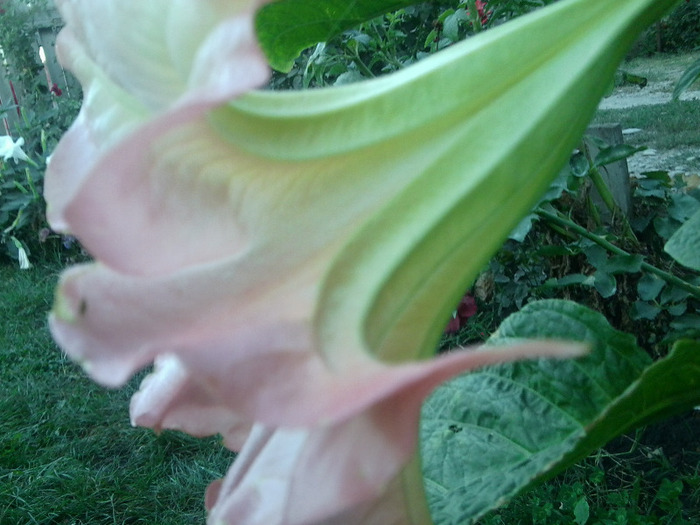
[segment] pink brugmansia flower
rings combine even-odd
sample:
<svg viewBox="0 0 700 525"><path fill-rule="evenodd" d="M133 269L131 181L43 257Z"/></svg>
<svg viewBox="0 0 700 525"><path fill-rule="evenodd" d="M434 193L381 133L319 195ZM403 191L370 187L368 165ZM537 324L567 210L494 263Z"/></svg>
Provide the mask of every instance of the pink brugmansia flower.
<svg viewBox="0 0 700 525"><path fill-rule="evenodd" d="M196 435L221 433L229 447L243 450L224 482L213 486L208 497L211 524L426 523L425 509L414 509L405 491L421 491L414 466L419 406L433 387L457 373L490 363L539 355L570 356L581 348L544 344L454 353L429 361L449 311L506 235L542 194L579 139L633 33L633 25L664 9L648 0L569 0L455 46L392 76L348 87L301 93L259 92L228 102L265 79L267 73L251 31L254 0L62 0L57 3L67 23L58 46L63 61L82 81L86 97L81 114L52 157L46 180L49 219L55 231L74 234L98 262L68 270L61 279L50 321L55 340L101 384L119 386L138 370L156 361L156 369L132 403L132 421L157 428L177 428ZM316 480L322 480L323 497L301 508Z"/></svg>
<svg viewBox="0 0 700 525"><path fill-rule="evenodd" d="M420 469L414 460L421 403L432 389L459 370L530 356L551 354L560 357L579 355L583 347L539 342L506 349L456 352L430 362L388 367L374 361L359 362L352 375L321 370L303 386L292 377L279 377L291 385L286 393L293 402L286 410L301 413L314 402L308 396L326 396L327 413L313 415L321 423L297 429L273 429L256 424L224 482L213 485L207 497L211 524L244 523L274 525L306 525L326 523L375 525L425 523L427 514L422 497ZM221 397L207 392L206 385L196 383L173 356L159 359L157 372L148 378L132 402L132 417L135 423L156 428L173 428L197 435L222 434L228 447L238 449L248 429L233 413L217 403ZM270 414L276 421L294 415L274 414L274 405L285 400L270 400Z"/></svg>
<svg viewBox="0 0 700 525"><path fill-rule="evenodd" d="M258 47L253 30L253 11L268 0L150 0L146 2L109 0L55 0L66 25L57 39L57 55L64 66L75 74L82 84L84 96L81 112L53 156L46 180L47 215L55 229L70 230L72 226L64 215L64 209L105 153L122 141L124 150L135 154L162 130L173 126L264 83L269 74L265 59Z"/></svg>

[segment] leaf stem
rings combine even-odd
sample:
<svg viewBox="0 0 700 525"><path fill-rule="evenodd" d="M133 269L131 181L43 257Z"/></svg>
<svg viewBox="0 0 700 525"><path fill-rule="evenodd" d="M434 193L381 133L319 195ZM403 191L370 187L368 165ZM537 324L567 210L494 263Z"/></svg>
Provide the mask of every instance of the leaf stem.
<svg viewBox="0 0 700 525"><path fill-rule="evenodd" d="M585 238L589 239L610 252L617 255L630 256L630 253L616 246L605 239L587 230L564 216L539 209L535 211L537 215L554 224L572 231ZM641 262L641 269L656 275L668 283L686 291L700 300L700 287L694 285L670 273L660 269L646 262Z"/></svg>

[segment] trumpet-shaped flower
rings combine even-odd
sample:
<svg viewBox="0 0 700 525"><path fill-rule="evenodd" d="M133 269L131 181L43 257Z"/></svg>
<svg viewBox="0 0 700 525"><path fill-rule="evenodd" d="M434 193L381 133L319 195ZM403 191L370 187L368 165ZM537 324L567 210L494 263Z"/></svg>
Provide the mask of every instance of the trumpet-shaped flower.
<svg viewBox="0 0 700 525"><path fill-rule="evenodd" d="M273 525L307 525L319 523L360 524L425 523L426 510L422 493L421 475L416 455L417 432L421 403L433 388L459 370L536 355L576 356L584 349L580 346L538 342L505 349L454 352L445 357L427 362L388 366L369 361L356 367L351 374L319 371L300 389L295 377L277 377L290 383L287 401L270 399L266 412L276 421L299 416L313 401L306 396L324 396L327 412L312 415L320 424L298 428L267 428L259 424L254 427L225 480L209 490L210 524L263 523ZM169 356L168 369L162 368L147 380L132 402L132 417L135 423L158 428L173 428L200 435L221 433L229 447L238 448L243 429L230 412L212 402L221 396L208 397L205 385L198 384ZM295 416L275 412L276 403L282 403L288 412L298 412ZM180 376L180 381L171 381L175 373Z"/></svg>
<svg viewBox="0 0 700 525"><path fill-rule="evenodd" d="M83 111L52 157L46 179L52 228L74 233L99 262L65 272L50 321L55 339L96 380L111 387L123 384L133 373L156 360L156 369L132 402L132 421L158 428L176 428L198 435L222 433L229 447L243 450L226 479L208 493L211 523L380 523L385 511L397 523L426 521L424 510L407 510L406 486L413 490L415 447L420 401L439 383L461 371L494 362L537 355L571 355L577 347L529 344L495 351L457 352L428 361L451 309L494 250L545 189L576 143L626 48L640 27L662 13L672 0L566 0L454 46L394 75L353 86L299 93L253 93L222 105L266 77L249 25L254 2L208 1L195 1L103 2L98 19L141 24L132 42L92 23L93 0L59 1L68 25L61 39L61 56L87 89ZM299 508L312 480L323 480L326 491L317 506Z"/></svg>
<svg viewBox="0 0 700 525"><path fill-rule="evenodd" d="M12 158L16 164L20 160L30 160L21 147L24 145L24 138L20 137L15 141L12 137L5 135L7 136L0 136L0 154L5 162Z"/></svg>
<svg viewBox="0 0 700 525"><path fill-rule="evenodd" d="M269 70L255 39L252 20L255 10L267 0L155 0L146 2L110 0L55 0L66 25L57 39L57 54L64 67L71 70L81 82L84 94L81 112L53 156L46 182L47 216L56 229L70 230L72 226L63 215L64 206L71 200L104 153L127 137L134 141L149 142L150 137L265 82Z"/></svg>

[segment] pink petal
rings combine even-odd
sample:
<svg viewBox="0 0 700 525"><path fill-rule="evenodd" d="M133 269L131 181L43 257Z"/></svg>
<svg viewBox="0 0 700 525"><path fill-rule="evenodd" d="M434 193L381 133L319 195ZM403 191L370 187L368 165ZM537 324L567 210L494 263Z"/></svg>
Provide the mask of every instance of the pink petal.
<svg viewBox="0 0 700 525"><path fill-rule="evenodd" d="M348 361L338 370L324 359L325 352L316 344L312 316L316 274L313 268L303 268L307 272L290 273L280 286L264 288L256 280L259 270L251 267L251 280L226 278L232 269L211 267L159 279L121 276L100 265L89 265L72 269L63 276L50 326L55 339L66 352L81 363L94 379L110 386L122 385L132 374L162 354L175 354L196 383L216 404L248 422L257 421L270 425L302 425L345 418L381 398L408 385L419 395L457 372L492 363L537 355L557 355L562 349L554 344L529 344L502 351L455 352L434 360L388 367L370 358L369 349L355 348L347 349ZM295 308L270 311L271 297L286 297Z"/></svg>
<svg viewBox="0 0 700 525"><path fill-rule="evenodd" d="M215 368L217 359L231 360L230 354L241 360L284 355L292 356L312 351L311 328L312 302L318 276L313 266L295 272L291 268L282 283L265 285L265 265L262 260L259 265L212 265L162 278L138 278L119 274L101 265L85 265L72 268L64 273L59 284L56 303L50 318L51 331L59 345L72 357L82 363L88 373L97 381L108 386L121 386L135 372L150 363L158 354L175 354L182 358L198 361L201 366L210 361ZM274 321L269 321L271 297L283 297L296 307L274 311ZM274 322L275 330L269 328L269 322Z"/></svg>
<svg viewBox="0 0 700 525"><path fill-rule="evenodd" d="M403 473L409 465L412 455L396 448L391 441L391 435L386 435L372 422L382 412L378 407L375 415L363 414L343 424L314 430L272 430L259 426L254 427L250 437L223 481L215 483L207 492L208 523L212 525L246 524L285 525L404 525L426 522L417 520L427 515L421 499L406 501L417 489L408 485ZM422 479L414 475L410 481L417 483L420 492ZM417 435L417 428L406 428L408 434Z"/></svg>
<svg viewBox="0 0 700 525"><path fill-rule="evenodd" d="M47 216L54 230L75 233L75 225L63 214L83 184L98 170L102 155L112 148L112 160L137 157L142 160L147 151L147 143L172 126L196 117L209 109L264 83L269 73L264 57L257 46L252 21L254 10L265 0L211 0L172 2L126 2L114 0L61 0L57 3L66 22L57 43L59 57L64 66L75 73L83 85L84 103L78 118L56 148L46 174L45 195L48 203ZM115 17L129 27L129 34L138 37L125 38L122 31L115 31Z"/></svg>
<svg viewBox="0 0 700 525"><path fill-rule="evenodd" d="M305 393L323 397L329 405L319 426L312 428L271 430L262 426L254 427L249 438L222 484L212 488L207 497L210 513L208 523L219 525L239 523L274 525L411 524L418 509L411 509L410 504L421 506L407 499L406 490L416 490L399 477L416 453L421 403L435 386L462 370L494 362L545 353L562 356L580 352L581 348L549 344L541 346L531 344L511 348L456 352L428 362L390 367L378 365L371 376L339 376L315 392L316 383L308 381ZM311 404L312 399L292 397L286 410L304 410L296 407ZM419 472L412 483L422 483Z"/></svg>
<svg viewBox="0 0 700 525"><path fill-rule="evenodd" d="M207 391L205 386L198 384L174 355L161 355L156 358L154 371L142 383L139 391L132 398L130 408L131 420L133 425L149 427L157 431L164 429L178 430L199 437L221 434L224 438L224 445L231 450L240 450L250 432L251 424L243 420L225 406L221 406Z"/></svg>

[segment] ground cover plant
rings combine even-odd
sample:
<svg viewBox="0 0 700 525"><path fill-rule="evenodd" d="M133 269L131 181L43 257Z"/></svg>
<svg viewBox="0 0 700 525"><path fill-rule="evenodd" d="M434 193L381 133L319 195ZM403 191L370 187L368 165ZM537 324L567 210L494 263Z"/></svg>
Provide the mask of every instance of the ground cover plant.
<svg viewBox="0 0 700 525"><path fill-rule="evenodd" d="M140 118L134 112L110 112L119 126L108 126L106 133L126 133L126 142L107 140L107 162L95 155L95 167L69 155L80 142L81 126L91 125L91 106L67 135L48 171L51 225L58 231L76 233L101 265L83 266L63 274L52 316L52 331L67 352L84 364L91 376L110 386L124 383L129 375L155 357L155 367L132 400L132 421L158 430L175 428L197 435L221 433L226 447L237 450L250 422L256 422L238 459L222 483L213 483L206 494L210 523L319 523L336 518L340 523L376 522L388 510L397 522L428 523L427 508L421 505L423 486L434 523L469 523L538 481L554 476L631 426L641 425L699 402L695 386L697 369L697 267L695 226L699 198L687 185L677 183L668 174L652 173L636 189L647 220L625 220L606 194L598 173L611 161L631 154L636 148L606 148L591 156L586 142L580 143L560 109L571 104L550 107L545 100L523 108L522 98L528 91L506 91L493 102L483 98L459 118L445 118L446 127L432 127L434 144L414 143L423 158L431 157L440 170L405 164L404 173L416 173L420 197L400 191L395 202L425 202L430 194L440 195L423 212L430 215L455 195L461 179L490 181L495 187L479 186L478 193L465 187L459 213L440 216L424 238L442 240L418 245L413 231L426 221L415 222L400 206L378 214L368 224L373 227L359 230L335 259L321 282L320 305L308 322L320 344L318 350L334 366L323 395L307 396L310 388L325 381L313 354L308 359L315 376L304 381L304 368L284 367L284 381L257 376L255 389L236 392L236 382L250 382L250 374L258 374L273 345L272 366L290 351L278 342L296 338L300 331L289 330L300 317L299 310L290 319L288 311L266 307L263 330L247 337L246 326L235 321L255 300L234 305L236 314L219 317L217 311L231 298L222 285L233 286L237 272L246 274L244 296L255 296L256 276L261 276L268 290L270 275L295 276L297 249L287 249L288 229L305 231L307 244L319 235L324 246L322 221L294 225L294 214L280 214L284 222L276 222L270 206L263 206L263 222L252 221L248 234L260 226L269 239L262 247L277 247L265 257L254 249L251 266L246 265L246 251L219 254L220 247L230 246L228 238L219 240L199 212L154 227L172 240L145 233L138 205L110 217L111 202L118 196L127 206L134 195L158 199L161 192L125 192L118 186L132 176L148 172L150 189L164 186L158 181L165 165L169 182L165 204L157 207L167 215L172 202L179 202L178 186L185 180L187 203L203 199L211 205L214 194L199 184L221 179L207 159L235 152L235 163L251 155L272 171L297 181L277 203L293 203L300 194L305 217L343 186L313 196L312 202L294 189L310 186L292 167L303 161L312 173L319 158L326 176L350 157L349 152L365 146L360 138L393 128L403 131L432 122L428 112L400 110L410 96L393 97L385 95L401 83L359 83L353 89L297 94L250 94L241 101L211 109L236 93L237 85L224 84L219 92L199 91L191 85L185 87L185 96L161 114L143 105ZM551 501L532 513L532 522L631 522L645 514L650 519L692 520L694 474L663 480L656 486L631 483L628 500L619 499L616 510L605 508L613 502L614 477L627 475L593 462L590 483L554 484L522 497L559 501L557 507ZM507 179L488 169L489 152L519 168L528 183L547 189L546 177L553 178L557 161L543 169L540 155L520 155L516 142L508 150L493 149L490 132L506 140L516 124L530 122L516 111L529 112L542 103L541 129L549 130L550 138L572 133L555 154L570 167L562 171L531 216L514 230L518 217L511 208L494 205ZM479 49L476 42L491 43L499 40L474 40L475 44L452 48L453 42L500 21L498 13L508 2L468 2L444 9L422 43L430 52L445 48L457 60L461 51ZM409 456L417 443L409 436L418 424L415 411L421 400L408 393L423 392L446 377L447 370L544 352L553 354L580 352L580 346L512 345L528 338L572 338L588 342L592 353L576 362L552 363L551 360L506 364L467 374L441 386L422 407L420 464ZM478 340L491 335L489 343L497 348L474 353L448 352L440 358L411 367L372 361L406 359L433 354L435 337L447 324L448 310L464 293L499 242L480 234L505 237L510 230L514 239L506 244L456 311L462 330L450 336L462 341L464 334L478 328ZM155 460L144 465L129 463L118 443L108 459L86 442L86 454L67 454L78 461L95 460L99 471L115 470L114 454L121 468L155 476L186 462L163 463L164 450L188 450L192 440L177 435L123 434L137 436L138 450ZM223 362L211 369L199 354L188 356L187 342L200 333L199 323L224 319L226 328L244 329L225 345L235 367ZM291 21L289 8L313 3L277 2L258 19L258 33L273 64L294 68L293 60L308 35L281 44L270 40L276 20ZM128 507L139 507L129 498L134 491L152 495L147 488L111 478L109 497L101 497L92 519L131 522ZM120 89L136 89L109 101L117 106L131 96L144 96L143 86L133 86L127 79L101 90L108 79L82 59L69 63L81 77L91 101ZM415 54L416 65L395 61L399 79L411 78L423 87L447 85L432 67L436 62ZM355 46L355 58L347 62L361 74L338 82L347 71L312 75L319 84L355 81L379 72ZM224 282L217 275L215 289L208 279L189 281L200 272L199 257L214 258L204 265L204 276L220 256L232 257L236 271ZM460 134L479 153L472 165L444 162L467 151L463 146L441 152L439 133ZM383 211L381 184L362 192L360 201L354 201L352 188L340 191L343 206L332 205L335 220L373 194ZM563 94L584 101L591 112L602 90L602 83L568 85ZM448 77L465 85L451 85L457 93L467 93L476 81L488 96L501 88L484 84L484 77L470 69L471 75ZM190 492L222 473L210 468L200 477L183 467L185 479L175 484L195 482L184 489ZM364 380L386 391L366 404L353 386L364 373ZM252 362L229 351L241 337L263 352ZM387 167L370 165L367 153L358 161L367 180L379 184ZM201 445L203 461L227 461L216 440ZM452 98L432 101L431 111L446 115L464 110ZM512 96L511 124L487 116ZM518 516L520 499L508 508L484 518L511 522ZM183 136L198 144L196 155L186 158L187 172L178 172L180 151L188 151ZM64 428L70 421L43 425L60 443L65 435L80 438ZM289 500L274 490L260 490L259 481L275 479L290 491ZM580 8L584 14L583 2L569 0L561 3L562 20L583 20L564 10ZM329 412L326 397L353 390L348 404L339 403ZM321 27L337 32L349 19L318 18ZM362 335L355 345L366 348L371 360L358 359L345 344ZM605 69L597 73L611 79L616 60L600 62L600 56L590 62ZM357 131L336 151L335 129ZM40 471L58 477L74 465L41 466ZM654 339L636 338L624 331L635 331L646 322ZM603 196L605 204L598 209L591 202L588 189L595 187ZM210 146L219 143L209 127L226 136L226 144L216 156ZM29 411L38 413L42 423L48 419L38 406L25 411L12 421L19 426ZM64 3L64 14L73 24L82 24L79 13ZM330 488L336 483L350 490L331 490L317 502L319 482ZM168 522L167 509L156 507L150 522ZM119 423L101 415L97 423L113 432ZM161 353L178 332L177 354ZM367 477L352 474L358 463L375 471ZM615 26L591 17L591 27L603 27L615 34ZM285 300L295 297L297 282L282 288ZM170 134L173 128L194 131L206 140L195 140L194 135ZM570 114L581 132L587 122L580 113ZM382 158L392 158L392 141L382 146ZM37 509L34 520L62 520L62 516L45 516ZM291 84L305 83L305 73L290 75ZM324 129L322 136L309 142L309 129ZM202 170L197 184L187 182L188 174ZM445 182L445 192L436 192L434 176ZM431 93L432 89L408 89L406 95ZM93 187L90 182L108 172L112 176ZM255 306L246 321L263 319ZM599 454L605 460L619 456L613 449ZM370 30L380 32L384 22L370 21ZM250 191L244 209L256 212ZM632 448L649 450L638 435ZM603 223L603 206L613 217L612 223ZM21 280L10 280L11 289L27 286ZM262 385L266 395L249 405ZM193 219L201 237L189 235ZM216 85L216 77L203 79L203 86ZM354 172L353 165L338 172L344 177ZM173 506L173 513L189 513L189 508ZM270 133L277 134L274 148L268 147ZM436 253L451 263L437 266ZM614 37L607 51L621 49ZM202 107L209 111L205 121L198 120ZM103 352L103 345L116 345L114 353ZM275 195L272 185L257 195ZM164 165L149 164L155 158L168 159ZM483 60L484 72L494 67L490 60ZM363 16L370 20L377 13L365 9ZM624 41L629 44L634 32L628 28ZM442 277L424 288L425 278ZM547 139L534 143L552 150ZM135 304L150 321L144 325ZM453 110L440 109L439 104L455 104ZM512 283L523 285L517 292L507 288ZM217 225L227 214L213 214ZM619 8L600 2L601 10ZM118 224L120 237L108 232ZM269 337L279 329L288 336ZM409 125L400 120L406 116L416 121ZM71 192L56 183L60 176ZM559 292L569 300L552 300ZM352 444L362 438L361 452ZM66 497L67 505L83 499ZM184 244L199 248L177 251ZM74 520L76 509L64 510ZM135 348L142 348L133 358L128 354ZM111 398L123 404L122 393ZM56 358L62 371L67 361ZM131 307L118 306L123 297ZM210 348L211 339L197 343ZM78 434L88 425L80 420ZM595 306L604 316L582 305ZM156 335L155 353L149 340ZM102 125L90 131L104 134ZM220 230L237 234L237 227ZM347 376L342 371L347 367L355 373ZM10 513L18 509L11 504L5 510ZM402 189L394 180L391 191ZM531 208L519 203L520 213ZM174 312L179 322L167 321ZM276 262L266 270L263 261ZM508 42L506 28L499 35ZM500 53L484 53L497 60ZM303 305L305 293L294 304ZM104 195L109 200L95 207ZM250 501L261 501L259 506L251 507Z"/></svg>

